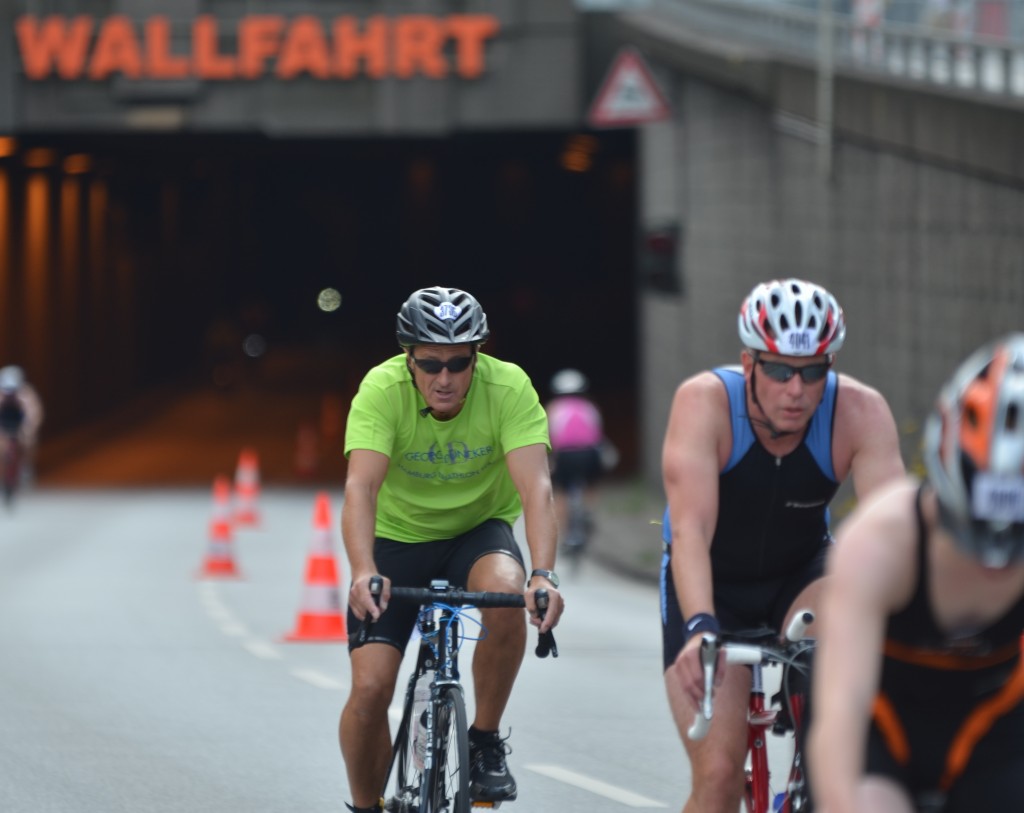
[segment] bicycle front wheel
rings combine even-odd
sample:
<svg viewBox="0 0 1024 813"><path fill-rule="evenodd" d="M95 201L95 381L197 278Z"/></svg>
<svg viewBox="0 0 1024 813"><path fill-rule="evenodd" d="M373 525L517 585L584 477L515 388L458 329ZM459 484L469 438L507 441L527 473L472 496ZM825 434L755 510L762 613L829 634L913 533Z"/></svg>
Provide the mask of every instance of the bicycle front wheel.
<svg viewBox="0 0 1024 813"><path fill-rule="evenodd" d="M427 768L422 793L424 803L419 813L469 813L471 806L469 794L469 774L468 721L462 689L458 686L446 686L441 689L435 703L435 734L432 766Z"/></svg>
<svg viewBox="0 0 1024 813"><path fill-rule="evenodd" d="M414 688L411 684L407 693L402 718L397 730L393 745L392 758L383 790L384 810L388 813L420 813L420 795L424 782L422 759L417 759L414 745L415 723L412 719L414 698L413 694Z"/></svg>

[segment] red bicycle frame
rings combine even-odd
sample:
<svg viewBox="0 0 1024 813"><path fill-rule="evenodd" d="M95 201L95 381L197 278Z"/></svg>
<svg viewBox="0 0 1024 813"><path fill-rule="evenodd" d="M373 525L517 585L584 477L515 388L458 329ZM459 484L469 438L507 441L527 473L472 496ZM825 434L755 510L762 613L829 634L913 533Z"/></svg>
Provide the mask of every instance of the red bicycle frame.
<svg viewBox="0 0 1024 813"><path fill-rule="evenodd" d="M766 707L761 664L754 664L748 714L748 751L750 759L750 767L746 774L745 791L745 802L748 813L775 813L771 805L774 801L770 792L770 773L768 764L767 735L776 723L779 711ZM793 813L792 800L788 791L801 779L802 769L799 751L795 749L792 762L787 776L787 781L779 813ZM802 723L804 697L797 695L790 698L790 708L795 736Z"/></svg>

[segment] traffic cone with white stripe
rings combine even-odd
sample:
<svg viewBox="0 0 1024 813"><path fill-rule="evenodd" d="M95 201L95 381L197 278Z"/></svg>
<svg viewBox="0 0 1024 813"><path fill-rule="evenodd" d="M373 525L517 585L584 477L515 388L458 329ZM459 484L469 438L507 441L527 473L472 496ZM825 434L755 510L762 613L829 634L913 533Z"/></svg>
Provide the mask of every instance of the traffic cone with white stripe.
<svg viewBox="0 0 1024 813"><path fill-rule="evenodd" d="M215 478L213 489L214 504L209 526L209 539L207 551L198 576L205 578L228 578L240 576L233 554L233 540L231 498L231 483L227 476L220 475Z"/></svg>
<svg viewBox="0 0 1024 813"><path fill-rule="evenodd" d="M326 493L318 493L315 506L313 540L306 563L305 582L302 603L294 630L284 637L284 641L347 641L347 635L341 609L338 568L333 550L329 499Z"/></svg>
<svg viewBox="0 0 1024 813"><path fill-rule="evenodd" d="M258 458L256 452L250 448L244 448L240 453L235 475L235 495L237 499L234 516L235 524L242 526L258 526L261 520L258 504L260 488L260 480Z"/></svg>

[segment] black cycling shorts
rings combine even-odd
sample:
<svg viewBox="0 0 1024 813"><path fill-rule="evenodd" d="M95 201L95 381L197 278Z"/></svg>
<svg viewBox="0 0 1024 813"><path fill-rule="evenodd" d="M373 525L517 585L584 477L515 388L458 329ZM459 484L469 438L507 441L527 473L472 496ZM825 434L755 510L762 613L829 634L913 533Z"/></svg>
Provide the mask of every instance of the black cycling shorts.
<svg viewBox="0 0 1024 813"><path fill-rule="evenodd" d="M482 556L497 553L513 556L526 571L523 556L509 524L503 520L492 519L455 538L417 543L401 542L378 537L374 546L374 557L379 573L389 578L393 586L426 587L435 579L445 579L453 586L466 587L471 568ZM387 643L404 652L415 626L418 607L410 602L392 600L369 632L367 643ZM361 623L350 608L346 616L350 651L358 647L354 642Z"/></svg>
<svg viewBox="0 0 1024 813"><path fill-rule="evenodd" d="M597 481L603 473L603 468L600 451L596 446L591 448L565 450L552 453L551 460L551 474L553 486L558 489L567 489L575 483L583 483L589 485Z"/></svg>
<svg viewBox="0 0 1024 813"><path fill-rule="evenodd" d="M738 632L768 626L780 632L796 598L808 585L824 575L827 555L830 547L828 543L800 568L796 569L786 577L758 582L715 583L713 590L715 614L723 631ZM663 555L660 579L663 648L663 669L667 670L673 663L685 644L684 621L671 574L670 546L666 546L666 551Z"/></svg>

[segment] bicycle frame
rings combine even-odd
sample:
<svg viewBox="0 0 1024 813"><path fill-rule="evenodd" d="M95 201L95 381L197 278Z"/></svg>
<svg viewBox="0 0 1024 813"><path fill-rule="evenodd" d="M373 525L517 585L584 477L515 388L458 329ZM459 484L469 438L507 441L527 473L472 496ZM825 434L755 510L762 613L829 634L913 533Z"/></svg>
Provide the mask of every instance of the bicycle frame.
<svg viewBox="0 0 1024 813"><path fill-rule="evenodd" d="M381 790L387 813L466 813L470 810L468 724L458 665L458 652L465 637L462 631L463 606L523 608L525 603L523 595L500 593L470 593L450 586L445 581L434 581L430 589L392 587L392 598L421 603L416 624L421 638L415 666L407 686L402 717L393 742L392 758ZM421 720L414 719L415 693L418 681L432 674L423 722L422 741L426 743L418 763L414 733ZM536 653L539 657L558 656L552 633L541 633ZM549 598L545 589L535 593L538 610L544 612ZM383 582L376 576L371 582L370 592L379 597ZM369 622L365 621L357 634L357 640L366 641ZM486 806L497 807L501 802L489 802Z"/></svg>
<svg viewBox="0 0 1024 813"><path fill-rule="evenodd" d="M712 717L712 685L720 647L724 648L727 662L749 665L753 673L748 707L748 736L747 747L750 765L745 777L744 800L748 813L774 813L767 748L767 733L785 734L790 728L780 728L779 709L767 705L763 677L763 665L768 664L789 667L795 662L791 654L796 644L808 649L814 644L803 640L804 629L813 621L813 614L806 611L798 614L786 632L789 645L762 645L749 640L720 644L715 635L705 635L701 649L701 657L705 672L706 691L704 704L688 733L691 739L701 739L706 733ZM799 813L806 808L805 784L799 743L795 743L792 759L785 774L786 784L782 791L780 813ZM804 697L787 695L784 672L782 693L790 715L794 739L802 727L804 714Z"/></svg>
<svg viewBox="0 0 1024 813"><path fill-rule="evenodd" d="M750 765L745 784L745 801L748 813L774 813L767 748L767 733L774 730L778 721L779 710L768 707L763 682L763 670L761 664L754 664L748 712L748 750ZM787 775L787 781L779 813L797 813L802 807L801 803L794 804L793 790L803 786L802 756L799 749L795 747ZM794 734L801 729L803 721L803 696L791 697L790 708Z"/></svg>
<svg viewBox="0 0 1024 813"><path fill-rule="evenodd" d="M23 449L21 442L16 434L5 434L3 438L2 481L3 494L5 503L10 507L18 487L21 476Z"/></svg>

